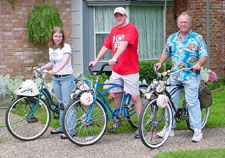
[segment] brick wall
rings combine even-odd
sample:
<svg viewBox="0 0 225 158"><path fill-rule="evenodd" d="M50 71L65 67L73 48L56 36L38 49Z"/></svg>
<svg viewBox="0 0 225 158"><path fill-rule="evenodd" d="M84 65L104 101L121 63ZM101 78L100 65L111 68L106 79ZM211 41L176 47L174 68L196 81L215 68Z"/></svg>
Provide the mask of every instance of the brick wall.
<svg viewBox="0 0 225 158"><path fill-rule="evenodd" d="M66 42L72 45L72 37L71 39L72 31L71 6L71 0L16 0L15 6L14 10L7 0L1 0L0 3L0 74L9 74L13 77L21 77L30 78L32 75L32 66L42 65L48 61L48 50L46 46L40 46L34 44L28 40L26 27L28 14L32 11L34 4L38 3L47 2L59 10L63 23L66 36ZM211 52L210 61L210 67L220 76L225 76L225 49L224 44L225 38L224 31L225 26L224 15L225 1L221 0L210 0L210 48ZM176 22L177 16L183 11L188 11L192 17L193 26L192 27L195 32L202 34L206 41L206 0L175 0L172 6L167 8L167 36L177 31Z"/></svg>
<svg viewBox="0 0 225 158"><path fill-rule="evenodd" d="M225 5L225 1L221 0L210 0L210 51L211 55L209 57L210 69L214 70L219 76L225 76L225 45L224 47L225 35L224 33L225 29L224 11ZM168 25L167 32L167 36L176 31L176 21L177 17L181 12L186 11L191 15L192 19L192 30L204 36L203 37L207 43L206 36L206 0L175 0L172 6L168 8L167 15L167 27Z"/></svg>
<svg viewBox="0 0 225 158"><path fill-rule="evenodd" d="M10 74L12 78L18 77L23 78L23 77L28 78L32 77L32 67L39 65L39 66L44 64L48 62L48 49L46 45L41 46L33 43L28 40L27 31L27 21L29 13L31 12L35 4L42 3L44 0L17 0L16 1L13 9L12 5L8 3L8 0L1 0L0 3L0 74L7 75L5 74ZM61 18L63 22L63 25L66 36L66 42L72 45L72 37L71 39L72 31L71 8L71 0L54 0L56 1L48 0L44 1L47 2L59 10Z"/></svg>

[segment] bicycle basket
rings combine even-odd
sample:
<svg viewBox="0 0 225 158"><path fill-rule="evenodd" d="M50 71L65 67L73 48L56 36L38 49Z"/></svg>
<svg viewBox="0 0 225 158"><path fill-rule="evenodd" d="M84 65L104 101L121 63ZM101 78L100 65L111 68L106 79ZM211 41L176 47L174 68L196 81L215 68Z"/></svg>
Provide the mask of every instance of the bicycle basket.
<svg viewBox="0 0 225 158"><path fill-rule="evenodd" d="M207 85L203 82L202 82L199 88L199 96L200 106L203 108L207 108L212 105L212 99L211 92Z"/></svg>

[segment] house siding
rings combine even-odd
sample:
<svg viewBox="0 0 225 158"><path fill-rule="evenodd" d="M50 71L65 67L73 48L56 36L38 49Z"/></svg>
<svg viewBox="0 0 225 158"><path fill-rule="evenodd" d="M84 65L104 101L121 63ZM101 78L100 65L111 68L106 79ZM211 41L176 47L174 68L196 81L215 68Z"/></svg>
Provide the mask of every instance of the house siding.
<svg viewBox="0 0 225 158"><path fill-rule="evenodd" d="M28 1L20 0L16 0L14 9L8 2L8 0L1 0L0 3L0 74L5 75L10 74L12 78L18 77L23 78L28 78L32 77L32 67L36 66L40 66L47 62L48 62L48 49L46 45L42 46L34 44L28 40L26 26L29 13L32 11L34 4L41 3L44 1L40 0L32 0ZM52 6L58 9L60 13L66 37L66 42L71 44L73 53L73 66L75 73L81 73L84 71L83 66L84 60L90 60L85 58L84 53L83 32L89 30L84 30L82 25L83 21L83 6L85 5L83 0L47 0L44 2L49 2ZM209 42L210 58L208 66L220 76L225 76L225 56L224 51L225 49L224 44L225 38L224 31L225 26L224 15L225 1L219 0L209 0L209 16L210 23ZM207 43L207 0L188 0L184 1L174 0L173 5L167 8L167 16L166 14L167 21L166 34L167 38L172 33L177 31L176 20L177 16L183 11L189 12L192 17L192 25L193 31L203 35L203 36Z"/></svg>

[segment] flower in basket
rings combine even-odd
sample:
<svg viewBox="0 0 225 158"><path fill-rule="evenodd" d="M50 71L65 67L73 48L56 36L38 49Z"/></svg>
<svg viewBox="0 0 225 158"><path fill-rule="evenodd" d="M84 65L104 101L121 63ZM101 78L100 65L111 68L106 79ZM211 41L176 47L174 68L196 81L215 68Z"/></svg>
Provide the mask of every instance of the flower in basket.
<svg viewBox="0 0 225 158"><path fill-rule="evenodd" d="M215 72L209 69L205 68L202 67L201 70L201 79L204 80L204 81L209 83L209 85L212 85L215 81L219 81L218 80L217 76Z"/></svg>

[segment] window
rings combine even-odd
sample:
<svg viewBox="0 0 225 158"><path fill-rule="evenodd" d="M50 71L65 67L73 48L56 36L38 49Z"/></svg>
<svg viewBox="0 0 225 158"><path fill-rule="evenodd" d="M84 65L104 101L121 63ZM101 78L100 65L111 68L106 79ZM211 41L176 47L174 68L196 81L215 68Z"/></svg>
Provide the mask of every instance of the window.
<svg viewBox="0 0 225 158"><path fill-rule="evenodd" d="M138 45L139 60L149 60L158 59L162 51L163 47L163 6L128 6L130 7L126 7L126 9L128 13L128 22L129 22L133 23L137 27L139 34L139 47ZM95 52L96 56L102 46L103 43L110 31L112 27L112 26L116 25L113 19L113 12L115 8L115 7L106 6L102 7L103 6L97 6L96 8L95 6L94 18L95 48ZM113 53L109 52L108 52L101 61L106 61L110 59L111 59Z"/></svg>
<svg viewBox="0 0 225 158"><path fill-rule="evenodd" d="M130 9L130 22L134 24L138 28L139 36L139 47L138 45L139 60L149 60L158 59L160 56L162 52L164 39L163 38L163 7L158 6L154 6L140 7L131 6Z"/></svg>
<svg viewBox="0 0 225 158"><path fill-rule="evenodd" d="M111 28L115 25L113 18L113 15L114 7L95 7L95 19L94 24L95 22L95 29L94 27L95 33L95 44L96 50L95 48L96 53L96 57L97 57L98 53L102 46L104 41L110 32ZM102 61L108 61L112 56L112 52L111 49L109 53L108 51L105 56L100 60Z"/></svg>

